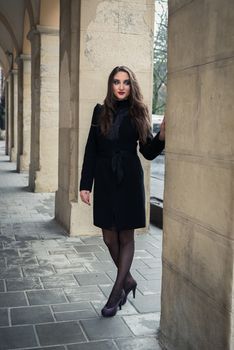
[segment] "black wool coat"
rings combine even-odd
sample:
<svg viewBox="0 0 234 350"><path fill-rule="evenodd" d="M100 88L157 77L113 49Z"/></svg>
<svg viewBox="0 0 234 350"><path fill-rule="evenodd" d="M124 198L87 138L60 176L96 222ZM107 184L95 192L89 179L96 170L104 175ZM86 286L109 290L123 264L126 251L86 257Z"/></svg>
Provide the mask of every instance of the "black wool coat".
<svg viewBox="0 0 234 350"><path fill-rule="evenodd" d="M94 109L92 121L87 141L81 175L80 190L85 190L92 191L93 180L94 181L93 212L94 225L106 229L114 227L118 230L139 228L145 226L145 204L144 175L140 160L137 154L137 146L139 142L139 150L147 160L152 160L164 150L165 143L159 140L159 133L153 138L152 134L149 134L146 144L143 145L139 140L138 133L132 122L128 113L128 101L118 101L116 111L127 108L127 114L125 114L120 125L117 139L111 139L101 134L99 123L99 118L102 107L99 103Z"/></svg>

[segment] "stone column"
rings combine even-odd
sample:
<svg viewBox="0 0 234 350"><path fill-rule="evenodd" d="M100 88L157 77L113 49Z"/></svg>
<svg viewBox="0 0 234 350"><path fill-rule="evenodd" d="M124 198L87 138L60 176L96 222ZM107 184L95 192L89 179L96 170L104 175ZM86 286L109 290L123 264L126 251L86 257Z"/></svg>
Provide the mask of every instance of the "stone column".
<svg viewBox="0 0 234 350"><path fill-rule="evenodd" d="M229 350L234 349L234 318L233 311L234 283L233 277L234 255L234 124L234 60L233 56L234 34L234 1L226 0L224 4L218 0L196 1L171 1L169 3L169 55L168 98L166 128L166 177L164 203L163 275L162 288L162 311L160 327L160 339L166 349L181 350Z"/></svg>
<svg viewBox="0 0 234 350"><path fill-rule="evenodd" d="M79 184L85 146L93 109L97 102L102 103L106 93L108 75L115 66L123 64L128 65L137 74L146 101L151 111L152 90L152 66L153 46L154 0L148 0L137 2L104 1L96 0L91 1L79 0L61 0L60 5L61 11L60 64L60 118L59 141L59 186L56 195L56 218L67 230L71 235L94 234L101 231L92 226L92 207L85 206L79 199ZM144 161L147 199L147 218L149 218L149 174L150 164Z"/></svg>
<svg viewBox="0 0 234 350"><path fill-rule="evenodd" d="M13 146L14 134L14 121L13 98L13 76L11 72L10 72L7 78L7 130L8 134L7 143L7 153L10 157L10 161L11 159L11 150Z"/></svg>
<svg viewBox="0 0 234 350"><path fill-rule="evenodd" d="M5 136L6 134L5 141L5 154L8 155L9 153L9 120L9 111L8 102L9 96L8 98L9 92L9 86L7 78L5 81Z"/></svg>
<svg viewBox="0 0 234 350"><path fill-rule="evenodd" d="M12 138L11 149L10 160L14 162L16 162L17 158L18 138L18 71L14 69L11 74L12 74Z"/></svg>
<svg viewBox="0 0 234 350"><path fill-rule="evenodd" d="M19 96L19 104L18 113L19 117L18 128L18 147L17 170L18 172L25 171L29 171L30 155L31 131L31 55L20 55L18 63Z"/></svg>
<svg viewBox="0 0 234 350"><path fill-rule="evenodd" d="M29 174L29 185L30 189L36 192L55 192L58 186L58 96L59 62L59 35L58 30L51 27L45 27L37 26L36 30L32 30L28 36L31 42L32 50L32 78L31 82L32 100L31 141L30 169Z"/></svg>

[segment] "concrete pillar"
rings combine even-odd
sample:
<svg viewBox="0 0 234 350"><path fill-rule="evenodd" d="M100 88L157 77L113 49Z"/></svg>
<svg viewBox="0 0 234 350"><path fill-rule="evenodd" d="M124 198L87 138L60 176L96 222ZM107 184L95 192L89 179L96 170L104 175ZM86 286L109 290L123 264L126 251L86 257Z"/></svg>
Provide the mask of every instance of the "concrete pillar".
<svg viewBox="0 0 234 350"><path fill-rule="evenodd" d="M47 27L37 26L37 28L31 31L28 36L31 42L32 52L31 51L32 67L31 94L32 103L31 138L31 148L29 178L29 185L30 189L36 192L55 192L58 186L58 95L59 63L59 35L58 30L51 27Z"/></svg>
<svg viewBox="0 0 234 350"><path fill-rule="evenodd" d="M10 160L14 162L16 162L17 158L18 138L18 71L14 69L11 74L12 74L12 138L11 149Z"/></svg>
<svg viewBox="0 0 234 350"><path fill-rule="evenodd" d="M19 98L19 104L18 113L19 117L18 128L18 146L17 169L18 172L25 171L29 171L30 155L31 131L31 55L20 55L18 64Z"/></svg>
<svg viewBox="0 0 234 350"><path fill-rule="evenodd" d="M9 109L8 104L9 96L8 98L9 92L9 86L7 78L5 81L5 136L5 154L8 155L9 153L9 119Z"/></svg>
<svg viewBox="0 0 234 350"><path fill-rule="evenodd" d="M102 103L105 97L107 86L107 80L110 72L115 66L124 64L133 69L139 80L146 101L151 111L152 89L152 72L154 9L154 0L122 2L117 0L109 1L61 0L60 5L61 12L60 63L60 117L59 140L59 184L56 196L56 218L67 230L71 235L94 234L101 231L92 225L92 207L85 206L79 199L78 189L85 145L90 125L93 108L97 102ZM144 162L147 199L147 218L149 218L149 163Z"/></svg>
<svg viewBox="0 0 234 350"><path fill-rule="evenodd" d="M233 252L234 230L234 115L234 60L233 56L234 34L234 0L226 0L222 2L218 0L176 1L170 0L169 5L169 59L166 150L166 177L164 203L163 275L162 288L162 311L159 338L166 349L181 350L229 350L234 349L234 319L233 308L234 286L233 272L234 256Z"/></svg>
<svg viewBox="0 0 234 350"><path fill-rule="evenodd" d="M10 157L10 160L12 160L12 153L11 151L13 146L14 138L14 119L13 100L13 74L10 72L7 78L7 131L8 135L7 142L7 153Z"/></svg>

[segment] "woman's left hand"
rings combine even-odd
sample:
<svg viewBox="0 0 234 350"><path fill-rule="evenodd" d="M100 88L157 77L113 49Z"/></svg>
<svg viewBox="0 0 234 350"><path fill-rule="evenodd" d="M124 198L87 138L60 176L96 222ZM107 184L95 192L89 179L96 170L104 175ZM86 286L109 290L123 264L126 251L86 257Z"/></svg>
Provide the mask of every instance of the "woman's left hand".
<svg viewBox="0 0 234 350"><path fill-rule="evenodd" d="M160 126L159 140L161 141L165 141L165 116Z"/></svg>

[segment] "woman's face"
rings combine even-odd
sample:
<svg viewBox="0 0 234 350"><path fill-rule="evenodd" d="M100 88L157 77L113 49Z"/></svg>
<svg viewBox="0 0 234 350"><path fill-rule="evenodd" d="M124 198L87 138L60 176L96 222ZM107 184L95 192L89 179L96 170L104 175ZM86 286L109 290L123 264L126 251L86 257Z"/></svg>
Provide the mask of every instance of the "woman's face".
<svg viewBox="0 0 234 350"><path fill-rule="evenodd" d="M130 94L130 88L131 90L129 77L128 73L121 71L114 75L112 86L113 93L115 97L119 100L123 100L128 98Z"/></svg>

